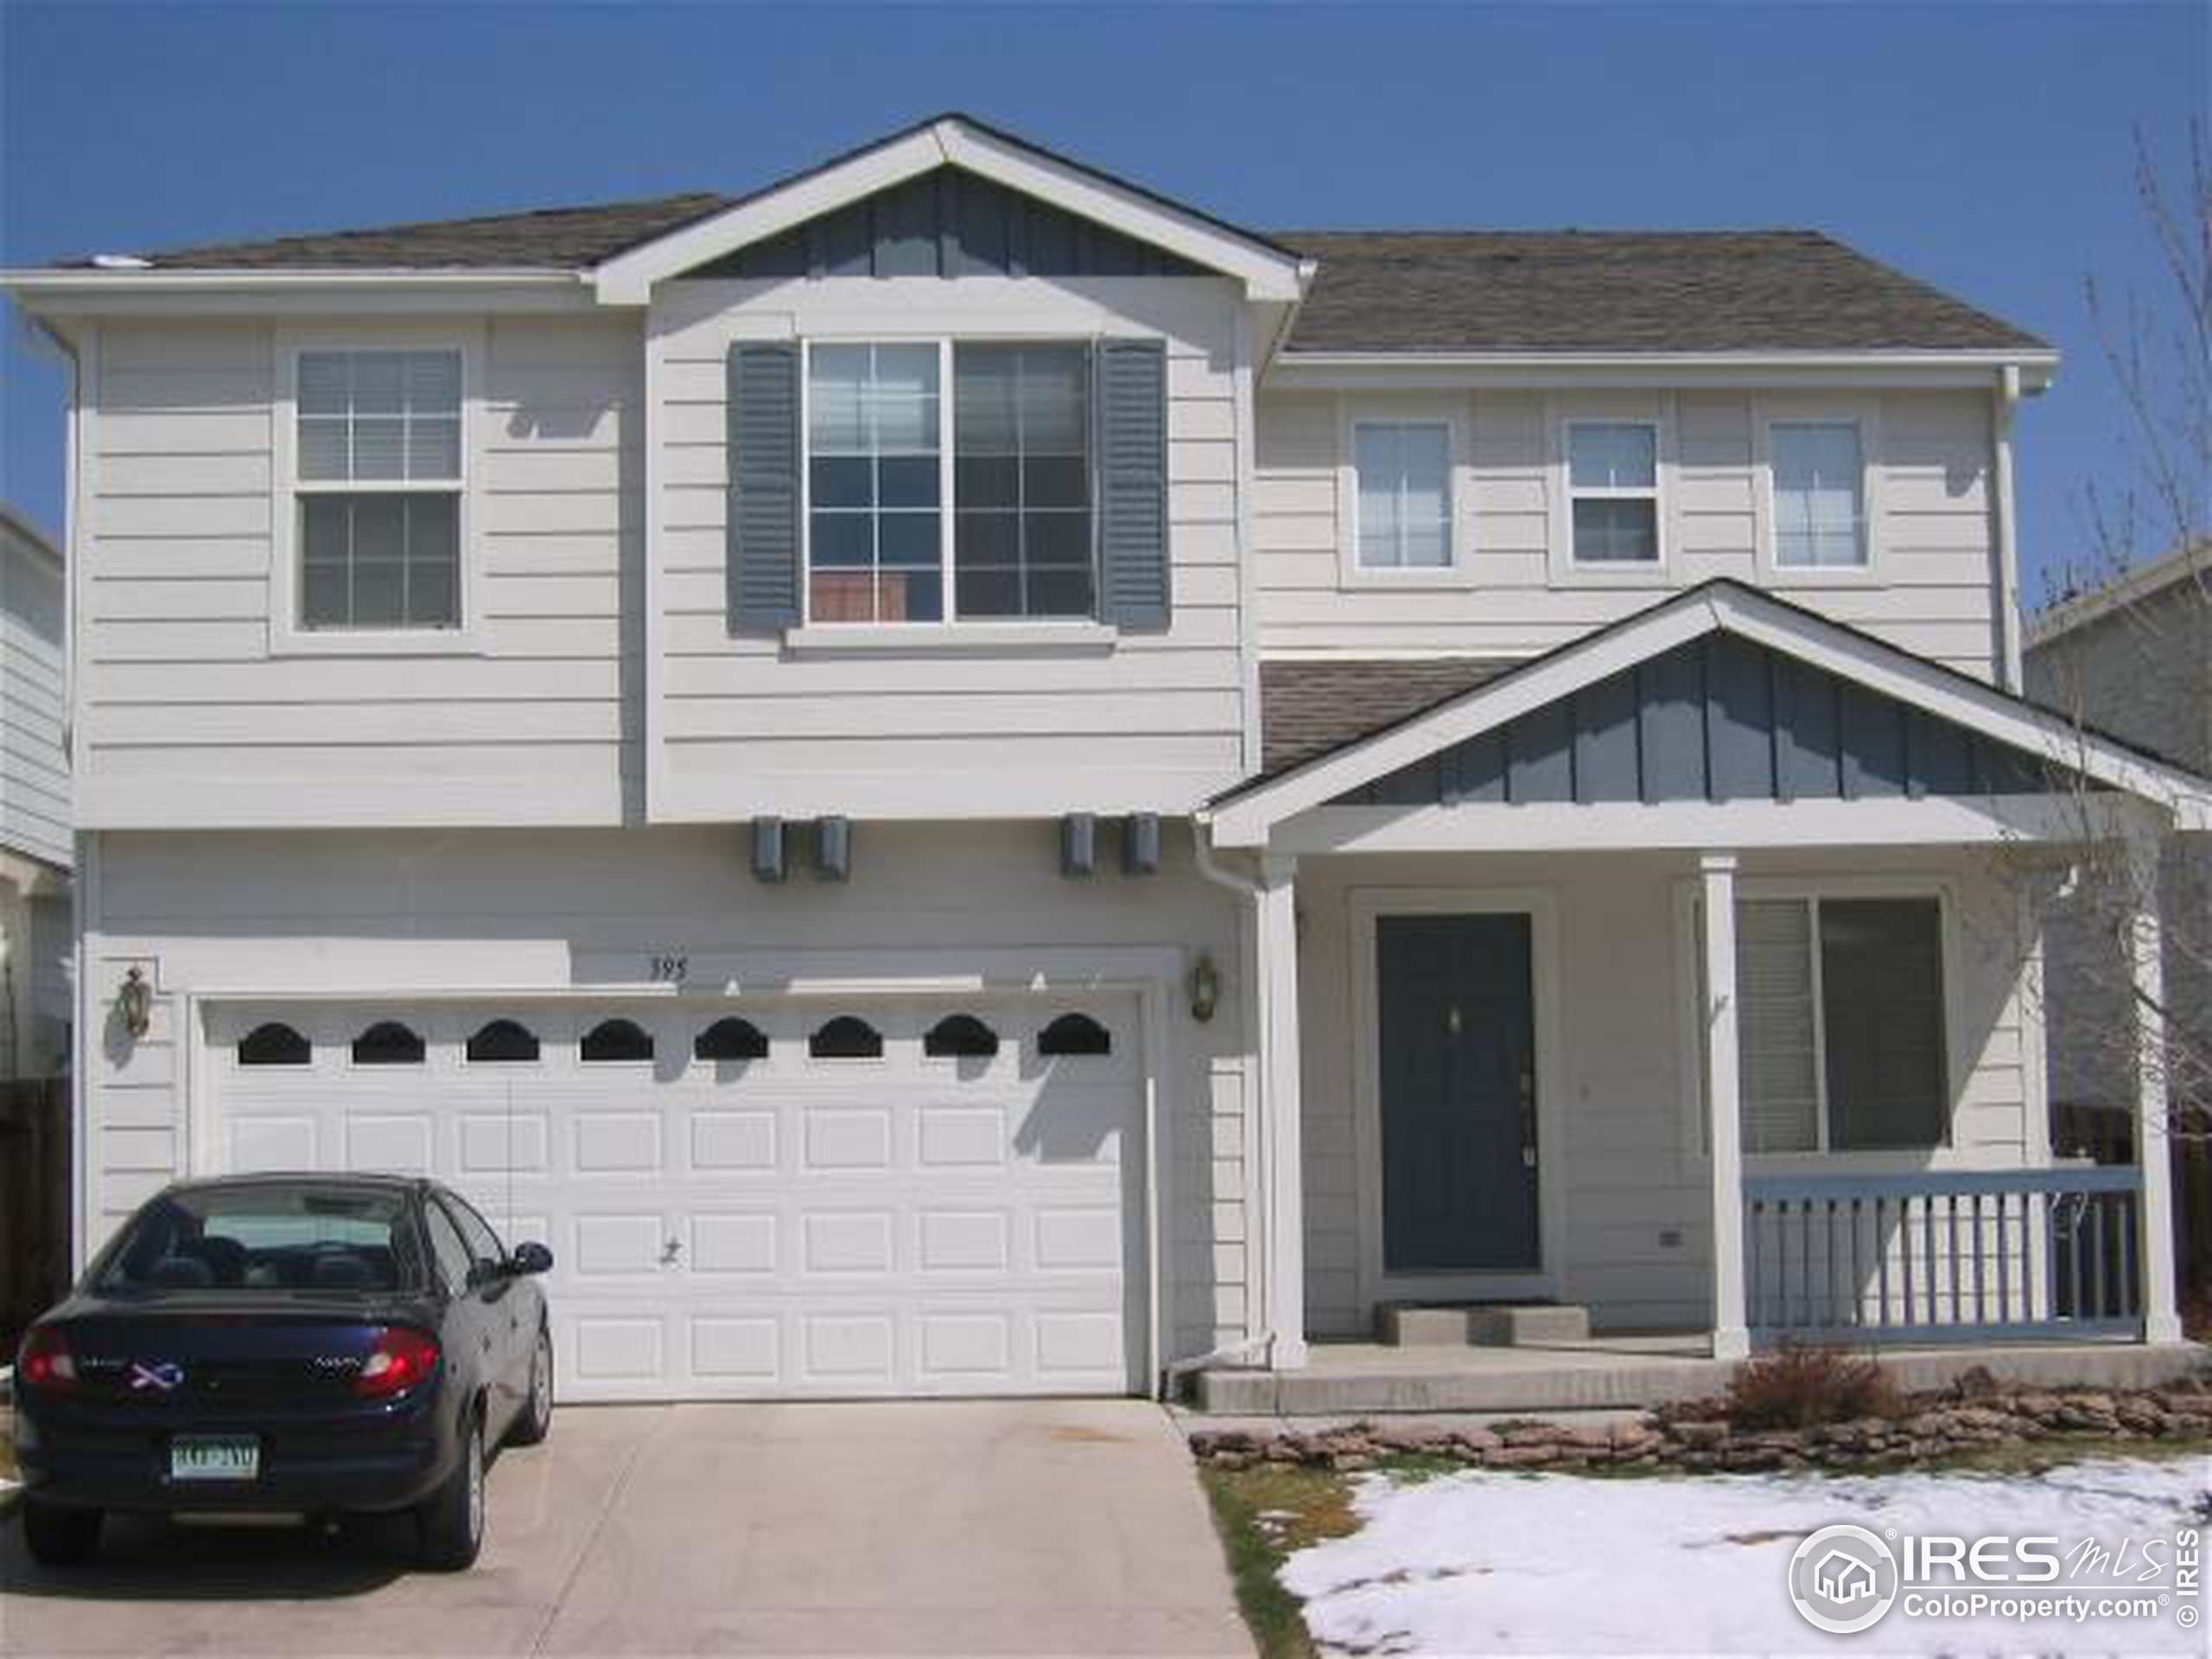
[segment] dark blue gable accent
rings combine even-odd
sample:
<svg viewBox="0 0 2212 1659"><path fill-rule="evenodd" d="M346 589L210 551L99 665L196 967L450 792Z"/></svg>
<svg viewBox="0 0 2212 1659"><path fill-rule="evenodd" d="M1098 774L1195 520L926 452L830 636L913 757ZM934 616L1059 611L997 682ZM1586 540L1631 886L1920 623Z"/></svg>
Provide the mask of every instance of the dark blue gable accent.
<svg viewBox="0 0 2212 1659"><path fill-rule="evenodd" d="M752 278L982 275L1055 276L1199 276L1206 273L1179 257L1016 192L976 175L947 166L893 186L686 273L690 276Z"/></svg>
<svg viewBox="0 0 2212 1659"><path fill-rule="evenodd" d="M1336 804L1378 805L1891 798L2042 792L2055 786L2049 767L2032 755L1735 635L1716 634L1684 645L1430 756L1339 798Z"/></svg>

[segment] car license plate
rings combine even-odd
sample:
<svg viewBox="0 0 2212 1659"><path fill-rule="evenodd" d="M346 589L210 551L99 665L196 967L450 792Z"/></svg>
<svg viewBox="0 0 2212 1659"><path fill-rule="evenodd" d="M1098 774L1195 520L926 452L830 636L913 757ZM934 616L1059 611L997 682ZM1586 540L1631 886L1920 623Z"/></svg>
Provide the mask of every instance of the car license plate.
<svg viewBox="0 0 2212 1659"><path fill-rule="evenodd" d="M251 1481L257 1478L259 1443L254 1436L177 1436L171 1440L169 1472L172 1481Z"/></svg>

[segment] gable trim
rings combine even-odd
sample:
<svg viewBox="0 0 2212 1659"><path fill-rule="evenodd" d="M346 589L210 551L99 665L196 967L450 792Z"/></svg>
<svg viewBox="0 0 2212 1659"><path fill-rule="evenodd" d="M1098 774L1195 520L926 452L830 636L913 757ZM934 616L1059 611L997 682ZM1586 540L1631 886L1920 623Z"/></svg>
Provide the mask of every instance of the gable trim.
<svg viewBox="0 0 2212 1659"><path fill-rule="evenodd" d="M601 262L586 275L601 304L645 305L655 283L942 166L957 167L1236 279L1250 301L1296 303L1311 281L1313 264L1272 244L958 116L946 116L907 130Z"/></svg>
<svg viewBox="0 0 2212 1659"><path fill-rule="evenodd" d="M1725 632L1820 667L1871 690L2071 769L2091 780L2143 798L2174 815L2177 829L2212 830L2212 780L2075 725L2063 716L1733 581L1719 578L1503 674L1497 680L1272 778L1253 780L1217 798L1204 815L1217 846L1265 846L1274 826L1378 779L1710 632Z"/></svg>

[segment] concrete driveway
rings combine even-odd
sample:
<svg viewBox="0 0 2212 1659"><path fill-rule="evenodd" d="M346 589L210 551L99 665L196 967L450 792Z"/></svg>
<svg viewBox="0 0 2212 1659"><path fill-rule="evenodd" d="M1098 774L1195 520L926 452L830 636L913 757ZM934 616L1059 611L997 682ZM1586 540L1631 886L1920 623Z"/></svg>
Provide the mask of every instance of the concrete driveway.
<svg viewBox="0 0 2212 1659"><path fill-rule="evenodd" d="M0 1654L415 1655L721 1653L1249 1655L1218 1547L1181 1440L1158 1407L1132 1402L568 1408L544 1446L505 1452L491 1472L488 1545L474 1572L447 1577L412 1570L405 1526L378 1522L354 1537L113 1522L94 1566L63 1575L32 1566L13 1522L0 1524Z"/></svg>

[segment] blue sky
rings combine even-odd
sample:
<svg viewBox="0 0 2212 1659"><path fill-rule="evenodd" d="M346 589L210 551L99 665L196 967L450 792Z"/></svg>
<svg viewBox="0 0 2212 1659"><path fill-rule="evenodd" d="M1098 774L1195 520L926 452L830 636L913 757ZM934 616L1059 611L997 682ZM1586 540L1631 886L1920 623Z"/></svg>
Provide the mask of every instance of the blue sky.
<svg viewBox="0 0 2212 1659"><path fill-rule="evenodd" d="M2209 102L2212 3L1839 4L1003 6L537 4L44 5L0 1L0 263L702 188L741 190L938 109L961 108L1249 226L1818 226L2045 335L2067 354L2057 389L2024 415L2018 465L2029 591L2082 550L2081 488L2124 475L2123 421L2082 296L2084 276L2163 297L2156 247L2132 194L2133 133L2139 126L2171 169ZM0 491L52 529L61 519L61 378L10 323L0 418Z"/></svg>

